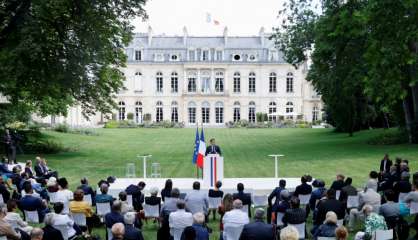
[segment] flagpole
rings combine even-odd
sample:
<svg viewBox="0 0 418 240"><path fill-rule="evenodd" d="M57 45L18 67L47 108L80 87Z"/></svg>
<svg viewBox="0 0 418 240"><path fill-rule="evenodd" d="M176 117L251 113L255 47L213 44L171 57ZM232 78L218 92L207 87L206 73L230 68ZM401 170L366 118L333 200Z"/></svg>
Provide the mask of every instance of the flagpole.
<svg viewBox="0 0 418 240"><path fill-rule="evenodd" d="M199 168L197 164L195 164L196 168L196 178L199 179ZM198 121L196 121L196 126L198 132ZM199 140L200 142L200 139Z"/></svg>
<svg viewBox="0 0 418 240"><path fill-rule="evenodd" d="M205 159L205 155L203 158L203 164L202 169L201 173L202 171L202 175L201 179L203 179L204 176L203 175L204 172L203 171L204 163ZM203 131L203 120L201 123L202 133Z"/></svg>

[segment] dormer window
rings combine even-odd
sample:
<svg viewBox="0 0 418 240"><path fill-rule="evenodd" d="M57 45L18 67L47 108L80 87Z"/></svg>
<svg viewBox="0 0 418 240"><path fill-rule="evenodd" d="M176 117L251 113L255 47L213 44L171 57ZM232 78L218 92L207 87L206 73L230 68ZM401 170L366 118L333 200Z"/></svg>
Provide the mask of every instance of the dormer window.
<svg viewBox="0 0 418 240"><path fill-rule="evenodd" d="M172 54L170 57L170 61L179 61L179 55L175 54Z"/></svg>
<svg viewBox="0 0 418 240"><path fill-rule="evenodd" d="M209 50L202 50L202 61L209 61Z"/></svg>
<svg viewBox="0 0 418 240"><path fill-rule="evenodd" d="M219 61L223 61L223 51L221 50L216 50L216 60Z"/></svg>
<svg viewBox="0 0 418 240"><path fill-rule="evenodd" d="M270 50L269 55L269 61L276 61L277 57L275 56L277 56L277 52L274 50Z"/></svg>
<svg viewBox="0 0 418 240"><path fill-rule="evenodd" d="M257 61L257 58L255 54L249 54L247 60L248 61L252 62Z"/></svg>
<svg viewBox="0 0 418 240"><path fill-rule="evenodd" d="M154 60L157 61L161 62L164 61L164 54L160 53L156 53L158 54L155 54Z"/></svg>
<svg viewBox="0 0 418 240"><path fill-rule="evenodd" d="M135 50L135 61L141 61L142 59L142 55L141 50Z"/></svg>
<svg viewBox="0 0 418 240"><path fill-rule="evenodd" d="M242 61L241 55L239 54L234 54L233 57L233 61Z"/></svg>

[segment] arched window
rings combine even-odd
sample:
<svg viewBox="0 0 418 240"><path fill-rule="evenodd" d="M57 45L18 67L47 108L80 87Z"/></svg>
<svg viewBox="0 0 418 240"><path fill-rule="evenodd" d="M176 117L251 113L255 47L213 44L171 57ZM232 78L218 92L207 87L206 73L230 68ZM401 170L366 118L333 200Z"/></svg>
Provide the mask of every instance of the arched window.
<svg viewBox="0 0 418 240"><path fill-rule="evenodd" d="M238 102L234 102L233 111L233 121L236 122L240 121L240 103Z"/></svg>
<svg viewBox="0 0 418 240"><path fill-rule="evenodd" d="M189 123L196 123L196 104L193 102L189 102L188 107L188 115Z"/></svg>
<svg viewBox="0 0 418 240"><path fill-rule="evenodd" d="M118 120L125 120L125 111L126 113L125 102L123 101L119 101L118 105L119 107L118 116Z"/></svg>
<svg viewBox="0 0 418 240"><path fill-rule="evenodd" d="M250 72L249 75L249 87L248 85L249 89L249 93L255 93L256 91L256 74L254 72Z"/></svg>
<svg viewBox="0 0 418 240"><path fill-rule="evenodd" d="M224 73L219 71L215 73L215 92L216 92L220 93L224 91Z"/></svg>
<svg viewBox="0 0 418 240"><path fill-rule="evenodd" d="M204 102L203 101L201 110L202 118L202 123L209 123L210 121L210 104L208 102Z"/></svg>
<svg viewBox="0 0 418 240"><path fill-rule="evenodd" d="M163 103L161 101L157 101L156 106L156 122L160 122L163 121Z"/></svg>
<svg viewBox="0 0 418 240"><path fill-rule="evenodd" d="M293 119L293 111L294 113L293 103L289 101L289 102L286 103L286 119Z"/></svg>
<svg viewBox="0 0 418 240"><path fill-rule="evenodd" d="M177 93L178 91L178 73L176 72L172 72L171 75L171 92L173 93Z"/></svg>
<svg viewBox="0 0 418 240"><path fill-rule="evenodd" d="M217 102L215 105L215 122L219 124L223 123L224 121L224 110L223 103L221 102Z"/></svg>
<svg viewBox="0 0 418 240"><path fill-rule="evenodd" d="M201 89L202 93L210 93L211 89L211 80L210 73L207 71L203 71L201 75Z"/></svg>
<svg viewBox="0 0 418 240"><path fill-rule="evenodd" d="M134 82L134 90L137 91L141 91L142 89L142 73L138 71L136 73L135 71Z"/></svg>
<svg viewBox="0 0 418 240"><path fill-rule="evenodd" d="M142 112L142 103L141 101L137 101L135 104L135 122L138 123L142 123L143 119Z"/></svg>
<svg viewBox="0 0 418 240"><path fill-rule="evenodd" d="M270 102L269 105L269 112L268 110L269 114L268 119L270 121L274 121L274 123L277 119L276 112L277 114L277 104L274 102Z"/></svg>
<svg viewBox="0 0 418 240"><path fill-rule="evenodd" d="M197 87L196 86L197 76L196 72L192 71L190 72L188 72L188 82L187 84L188 92L194 92L192 93L196 92Z"/></svg>
<svg viewBox="0 0 418 240"><path fill-rule="evenodd" d="M319 109L317 105L314 105L312 112L312 119L313 123L314 121L318 121L319 119Z"/></svg>
<svg viewBox="0 0 418 240"><path fill-rule="evenodd" d="M241 87L240 89L241 84L240 86L240 81L241 79L240 74L239 72L235 72L233 78L233 92L236 93L240 93Z"/></svg>
<svg viewBox="0 0 418 240"><path fill-rule="evenodd" d="M248 121L254 123L256 120L256 108L255 103L254 101L250 101L249 104L248 117Z"/></svg>
<svg viewBox="0 0 418 240"><path fill-rule="evenodd" d="M286 92L288 93L292 93L293 91L293 83L294 85L293 81L294 83L293 78L293 73L289 72L288 74L287 72L286 83Z"/></svg>
<svg viewBox="0 0 418 240"><path fill-rule="evenodd" d="M277 92L277 74L273 72L271 72L269 76L269 91L270 93L274 93Z"/></svg>
<svg viewBox="0 0 418 240"><path fill-rule="evenodd" d="M157 72L156 77L156 90L158 93L162 93L163 91L163 76L162 72Z"/></svg>
<svg viewBox="0 0 418 240"><path fill-rule="evenodd" d="M171 122L178 122L178 103L175 101L174 100L171 104Z"/></svg>

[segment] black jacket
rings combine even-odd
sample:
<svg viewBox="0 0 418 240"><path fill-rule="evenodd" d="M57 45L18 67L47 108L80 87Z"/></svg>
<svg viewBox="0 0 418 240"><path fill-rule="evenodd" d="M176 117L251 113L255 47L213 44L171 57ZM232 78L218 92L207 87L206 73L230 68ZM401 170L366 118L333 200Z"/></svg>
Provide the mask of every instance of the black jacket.
<svg viewBox="0 0 418 240"><path fill-rule="evenodd" d="M243 230L239 239L242 240L274 240L275 238L275 229L273 225L264 223L263 221L256 220L255 222L244 225L244 226Z"/></svg>
<svg viewBox="0 0 418 240"><path fill-rule="evenodd" d="M144 240L143 236L141 231L137 229L132 225L125 225L125 229L124 240Z"/></svg>
<svg viewBox="0 0 418 240"><path fill-rule="evenodd" d="M385 172L389 172L390 170L390 168L392 165L393 164L391 160L388 159L386 162L386 165L384 161L386 160L382 159L380 165L380 171L383 172L384 172L385 169Z"/></svg>
<svg viewBox="0 0 418 240"><path fill-rule="evenodd" d="M248 207L248 214L251 219L251 194L242 192L238 192L233 194L233 198L234 200L238 199L241 200L243 205L247 205Z"/></svg>
<svg viewBox="0 0 418 240"><path fill-rule="evenodd" d="M43 240L63 240L63 237L60 231L51 226L45 226L43 229L44 233L43 236Z"/></svg>
<svg viewBox="0 0 418 240"><path fill-rule="evenodd" d="M128 195L132 195L132 197L133 205L136 211L143 210L142 205L144 202L144 196L141 191L141 189L139 186L132 184L128 186L125 191L127 194Z"/></svg>
<svg viewBox="0 0 418 240"><path fill-rule="evenodd" d="M314 222L315 225L322 225L325 219L327 211L332 211L336 213L338 219L343 219L345 215L345 207L343 203L335 199L325 199L327 200L322 200L318 203L316 219L315 217Z"/></svg>
<svg viewBox="0 0 418 240"><path fill-rule="evenodd" d="M213 146L209 145L206 150L205 155L212 154L217 154L222 155L220 147L216 145Z"/></svg>
<svg viewBox="0 0 418 240"><path fill-rule="evenodd" d="M300 224L306 222L306 218L307 218L305 209L299 208L292 209L291 207L291 209L287 209L283 217L282 221L285 225L290 224Z"/></svg>

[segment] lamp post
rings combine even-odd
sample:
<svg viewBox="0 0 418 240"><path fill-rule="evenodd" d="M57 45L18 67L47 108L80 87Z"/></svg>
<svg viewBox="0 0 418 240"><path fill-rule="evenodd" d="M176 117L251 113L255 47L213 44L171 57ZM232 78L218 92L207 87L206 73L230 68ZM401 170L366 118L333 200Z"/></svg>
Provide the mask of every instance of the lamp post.
<svg viewBox="0 0 418 240"><path fill-rule="evenodd" d="M284 157L284 155L278 154L272 154L267 156L272 157L273 157L275 161L275 178L278 178L278 161L280 157Z"/></svg>
<svg viewBox="0 0 418 240"><path fill-rule="evenodd" d="M143 158L143 178L145 179L147 178L146 171L146 165L147 167L146 162L147 158L152 157L152 155L148 154L144 154L146 155L137 155L138 158Z"/></svg>

